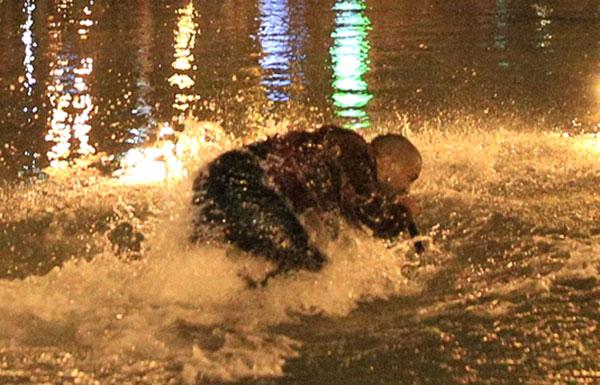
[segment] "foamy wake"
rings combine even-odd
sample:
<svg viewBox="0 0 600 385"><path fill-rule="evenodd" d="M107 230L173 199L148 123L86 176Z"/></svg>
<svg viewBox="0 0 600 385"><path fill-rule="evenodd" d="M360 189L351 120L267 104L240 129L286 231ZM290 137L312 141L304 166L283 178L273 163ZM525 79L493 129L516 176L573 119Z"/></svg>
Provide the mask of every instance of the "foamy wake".
<svg viewBox="0 0 600 385"><path fill-rule="evenodd" d="M244 278L247 274L268 270L269 264L221 245L191 245L188 241L191 220L194 214L190 206L193 170L227 149L240 144L217 131L219 127L209 124L194 124L171 145L159 143L162 153L148 152L155 159L142 165L145 172L151 172L152 162L164 162L160 169L162 178L131 178L137 165L124 163L123 168L113 177L106 178L81 169L55 171L49 182L19 191L14 189L9 199L18 200L19 213L5 213L16 218L23 208L31 215L49 210L58 212L97 206L110 206L145 235L142 259L132 261L117 255L104 234L90 234L90 242L104 244L103 251L90 260L73 260L41 277L30 277L24 280L0 281L0 339L11 346L51 346L79 352L91 362L120 356L124 363L131 358L179 363L183 380L191 383L198 377L232 380L248 377L281 376L287 359L298 355L300 342L271 331L270 327L288 322L298 322L298 315L345 316L362 301L396 295L413 295L418 293L426 276L436 269L432 266L413 263L409 280L405 268L407 255L414 256L410 242L399 242L392 248L364 232L341 223L338 237L324 235L321 227L311 229L315 235L321 231L317 244L331 259L319 274L301 271L272 279L264 289L248 289ZM149 207L150 217L142 220L126 208L141 204Z"/></svg>
<svg viewBox="0 0 600 385"><path fill-rule="evenodd" d="M220 245L190 245L188 241L192 213L190 185L196 169L222 152L254 138L232 139L211 123L190 123L188 129L174 138L162 138L152 150L137 152L134 158L124 157L121 169L112 177L102 177L87 166L57 171L43 184L4 191L0 219L11 220L51 213L71 213L75 224L77 210L108 206L121 220L130 222L146 236L141 260L130 260L117 255L104 234L90 233L89 242L101 245L101 252L90 260L72 260L44 276L0 282L0 339L10 346L51 346L80 353L89 362L107 362L110 357L126 362L130 359L154 360L164 363L175 362L182 378L191 384L199 376L223 380L282 375L285 361L298 355L300 342L273 331L272 326L299 321L299 315L345 316L363 301L406 295L417 295L452 253L431 243L429 252L418 261L409 242L400 241L392 247L342 222L338 237L328 234L326 225L318 223L309 228L316 243L331 259L319 274L302 271L272 279L264 289L248 289L243 276L267 271L269 264ZM441 240L483 227L490 210L502 214L509 211L543 227L552 225L554 199L564 204L559 192L548 196L549 204L532 199L532 194L569 188L580 206L592 207L599 199L589 192L600 178L596 137L570 137L547 133L514 133L502 129L442 131L438 129L409 135L422 151L426 166L414 192L417 198L427 199L422 219ZM599 255L597 238L586 242L564 240L573 256L562 270L547 276L550 281L561 275L597 276L598 264L590 264L588 254ZM526 290L532 279L515 282L509 290ZM143 178L158 166L161 177ZM453 222L462 214L469 223L457 225ZM136 206L144 206L147 216L136 215ZM575 175L581 183L574 187L567 182ZM553 241L551 253L563 246ZM461 230L454 233L443 230L452 226ZM434 310L420 309L425 314L435 314ZM280 132L286 127L270 127Z"/></svg>

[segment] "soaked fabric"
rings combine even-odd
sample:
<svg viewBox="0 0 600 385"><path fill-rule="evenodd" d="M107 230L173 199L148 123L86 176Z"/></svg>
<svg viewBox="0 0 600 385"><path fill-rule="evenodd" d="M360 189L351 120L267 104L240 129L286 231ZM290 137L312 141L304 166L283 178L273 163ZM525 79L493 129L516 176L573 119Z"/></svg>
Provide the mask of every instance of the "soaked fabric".
<svg viewBox="0 0 600 385"><path fill-rule="evenodd" d="M302 267L311 270L319 269L324 259L320 252L308 245L308 235L293 213L279 195L263 183L263 174L255 157L245 151L232 151L225 154L211 164L209 168L209 175L202 187L210 203L203 207L201 215L203 220L222 227L226 239L243 250L263 255L279 264L279 268L284 271L294 267Z"/></svg>
<svg viewBox="0 0 600 385"><path fill-rule="evenodd" d="M298 220L296 215L312 207L320 212L337 211L351 222L367 225L377 237L393 237L411 226L408 209L401 204L389 202L378 190L376 161L372 149L361 136L351 131L332 126L325 126L315 132L295 132L250 145L239 150L229 151L211 163L207 169L199 175L194 184L194 203L202 207L195 224L196 230L193 239L198 239L203 225L207 224L221 229L227 241L243 250L262 255L278 263L280 271L295 268L319 269L326 258L317 249L310 245L308 235Z"/></svg>

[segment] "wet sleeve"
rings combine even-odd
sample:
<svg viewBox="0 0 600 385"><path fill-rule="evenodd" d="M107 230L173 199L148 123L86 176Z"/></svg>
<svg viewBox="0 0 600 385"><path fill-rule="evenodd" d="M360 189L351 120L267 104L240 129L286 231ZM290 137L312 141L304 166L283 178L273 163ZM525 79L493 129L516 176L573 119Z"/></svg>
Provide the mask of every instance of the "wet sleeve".
<svg viewBox="0 0 600 385"><path fill-rule="evenodd" d="M360 222L370 228L373 232L374 236L381 238L392 238L397 236L402 231L408 229L412 222L408 208L401 204L388 202L379 194L374 193L369 196L356 195L354 199L354 214Z"/></svg>

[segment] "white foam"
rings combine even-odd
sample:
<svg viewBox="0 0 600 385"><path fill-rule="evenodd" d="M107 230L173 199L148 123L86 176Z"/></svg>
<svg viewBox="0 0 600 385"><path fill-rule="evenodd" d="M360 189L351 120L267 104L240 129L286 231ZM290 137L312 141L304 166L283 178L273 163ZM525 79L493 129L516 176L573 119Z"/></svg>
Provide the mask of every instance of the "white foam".
<svg viewBox="0 0 600 385"><path fill-rule="evenodd" d="M249 290L241 276L250 269L269 267L238 255L222 245L190 245L188 241L191 219L191 185L196 169L224 151L245 141L228 138L212 123L191 123L174 147L169 147L184 171L162 179L136 185L124 184L120 179L103 177L86 168L62 171L43 184L3 189L1 219L14 221L47 213L61 213L100 206L114 209L122 219L132 222L146 237L141 261L126 261L116 255L102 234L90 235L90 241L104 243L104 251L90 261L72 260L42 277L0 282L0 339L15 346L53 346L87 352L101 360L114 356L181 362L183 379L191 384L198 375L224 380L282 375L285 360L298 354L299 342L273 332L269 327L297 320L297 315L346 316L363 301L403 295L419 295L425 284L452 255L452 251L431 247L429 254L407 271L406 266L414 256L410 244L401 242L391 249L364 231L343 224L339 238L325 236L315 240L331 260L319 274L302 271L272 279L265 289ZM473 231L484 226L488 213L510 213L549 227L555 202L565 203L560 190L574 175L591 185L571 189L579 204L588 207L598 201L591 188L600 168L589 148L578 146L577 138L537 132L514 132L502 129L486 131L478 129L441 131L437 129L410 135L420 149L426 164L413 193L427 205L422 218L439 235L461 237L449 230L458 214L465 215L464 231ZM597 274L597 265L586 264L586 255L598 253L597 240L584 247L569 245L573 258L560 272L548 277ZM431 316L463 298L456 298L419 310L423 317ZM539 290L528 277L505 286L503 290ZM150 218L139 219L131 205L149 206ZM487 311L494 316L509 310L509 306L499 303ZM531 195L549 193L547 203ZM452 201L463 207L435 206Z"/></svg>
<svg viewBox="0 0 600 385"><path fill-rule="evenodd" d="M137 262L120 259L104 238L104 251L90 260L73 260L43 276L11 281L0 281L0 339L15 346L57 346L89 351L97 359L115 356L159 360L175 360L183 363L182 377L190 382L198 375L227 380L253 376L280 376L287 358L296 356L299 342L267 331L267 327L286 322L295 322L298 315L344 316L364 300L419 292L420 286L416 280L409 280L402 272L407 244L392 250L363 231L342 224L341 236L336 239L322 238L319 244L331 260L319 274L301 271L272 279L265 289L248 289L242 276L248 268L249 259L237 256L224 245L192 245L188 242L193 211L190 204L194 170L234 144L224 135L216 135L219 139L206 143L206 125L194 125L178 138L186 147L171 148L187 170L176 178L140 179L132 186L128 180L104 178L91 172L62 170L54 175L49 182L23 190L27 198L14 197L31 217L49 209L58 212L97 206L112 207L122 219L127 220L145 235L143 258ZM129 205L144 205L150 208L151 218L140 220ZM182 332L196 335L191 341L182 337ZM214 339L218 340L217 347L203 346ZM22 214L7 212L14 220Z"/></svg>

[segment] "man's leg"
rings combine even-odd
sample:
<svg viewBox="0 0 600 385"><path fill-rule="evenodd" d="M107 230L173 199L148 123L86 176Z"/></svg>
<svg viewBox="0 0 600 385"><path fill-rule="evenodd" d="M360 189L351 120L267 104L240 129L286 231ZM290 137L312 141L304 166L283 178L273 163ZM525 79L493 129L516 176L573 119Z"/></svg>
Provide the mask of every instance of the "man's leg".
<svg viewBox="0 0 600 385"><path fill-rule="evenodd" d="M250 154L240 151L231 151L221 156L209 166L208 176L201 186L207 201L201 213L203 220L224 227L225 238L240 249L263 256L277 263L279 268L270 276L292 269L304 268L313 271L319 271L326 259L319 250L309 245L309 237L294 213L277 193L264 184L262 171L256 159Z"/></svg>

